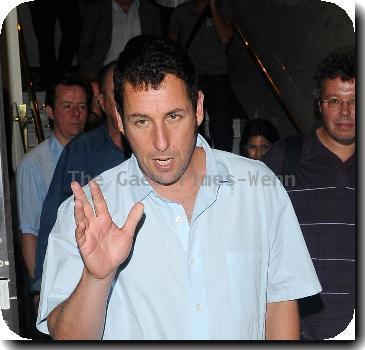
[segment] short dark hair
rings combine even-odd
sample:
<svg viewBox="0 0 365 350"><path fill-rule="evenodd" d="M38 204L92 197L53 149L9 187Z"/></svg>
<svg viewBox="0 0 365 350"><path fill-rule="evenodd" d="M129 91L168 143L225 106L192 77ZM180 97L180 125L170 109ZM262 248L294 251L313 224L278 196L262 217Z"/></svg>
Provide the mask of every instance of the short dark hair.
<svg viewBox="0 0 365 350"><path fill-rule="evenodd" d="M100 89L104 94L105 90L105 85L107 76L109 72L114 70L116 66L116 60L114 60L110 62L101 69L99 73L99 80L98 78Z"/></svg>
<svg viewBox="0 0 365 350"><path fill-rule="evenodd" d="M58 85L75 86L79 86L84 89L87 97L87 106L89 111L91 104L93 95L92 90L90 83L87 78L80 74L71 72L67 72L57 76L52 82L47 90L45 100L45 105L49 105L53 110L55 106L56 94L56 89Z"/></svg>
<svg viewBox="0 0 365 350"><path fill-rule="evenodd" d="M279 135L278 134L277 129L274 124L270 121L266 119L256 118L258 119L252 119L247 122L241 134L240 149L240 154L245 154L244 147L248 144L250 137L257 136L262 136L272 143L273 143L279 139Z"/></svg>
<svg viewBox="0 0 365 350"><path fill-rule="evenodd" d="M356 66L355 49L352 47L342 47L344 48L339 48L331 52L325 57L323 61L318 64L316 71L313 77L313 95L316 100L320 100L322 95L323 84L325 80L332 79L341 78L342 81L350 81L354 79L356 74Z"/></svg>
<svg viewBox="0 0 365 350"><path fill-rule="evenodd" d="M126 81L134 87L152 88L157 89L167 74L173 74L185 82L189 98L194 108L197 106L198 92L197 78L196 69L193 60L185 48L170 39L144 35L140 35L130 40L123 51L119 55L113 76L114 82L115 99L118 110L123 119L123 94Z"/></svg>

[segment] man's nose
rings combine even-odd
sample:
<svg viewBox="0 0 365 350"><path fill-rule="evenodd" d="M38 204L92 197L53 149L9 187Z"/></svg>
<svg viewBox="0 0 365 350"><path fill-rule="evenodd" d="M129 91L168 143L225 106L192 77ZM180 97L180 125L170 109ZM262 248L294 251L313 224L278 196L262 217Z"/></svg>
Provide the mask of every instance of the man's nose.
<svg viewBox="0 0 365 350"><path fill-rule="evenodd" d="M168 128L165 125L161 124L162 125L157 125L155 126L154 145L155 148L160 151L163 152L169 147L169 143L170 139L169 132Z"/></svg>
<svg viewBox="0 0 365 350"><path fill-rule="evenodd" d="M341 115L347 116L351 114L350 105L350 103L346 101L343 101L341 105L341 110L340 108Z"/></svg>
<svg viewBox="0 0 365 350"><path fill-rule="evenodd" d="M74 116L78 116L80 115L80 111L78 107L79 106L73 106L72 109L72 115Z"/></svg>

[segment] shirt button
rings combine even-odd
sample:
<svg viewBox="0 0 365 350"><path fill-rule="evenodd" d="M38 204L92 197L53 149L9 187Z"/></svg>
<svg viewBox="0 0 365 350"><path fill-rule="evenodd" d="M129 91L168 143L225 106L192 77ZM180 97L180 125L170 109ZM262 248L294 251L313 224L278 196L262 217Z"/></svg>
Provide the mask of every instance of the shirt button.
<svg viewBox="0 0 365 350"><path fill-rule="evenodd" d="M195 259L191 258L190 261L191 265L195 264Z"/></svg>
<svg viewBox="0 0 365 350"><path fill-rule="evenodd" d="M177 218L176 216L176 223L182 223L183 221L182 217L178 216Z"/></svg>
<svg viewBox="0 0 365 350"><path fill-rule="evenodd" d="M196 306L196 310L199 310L197 311L201 310L202 307L201 304L196 304L195 308Z"/></svg>

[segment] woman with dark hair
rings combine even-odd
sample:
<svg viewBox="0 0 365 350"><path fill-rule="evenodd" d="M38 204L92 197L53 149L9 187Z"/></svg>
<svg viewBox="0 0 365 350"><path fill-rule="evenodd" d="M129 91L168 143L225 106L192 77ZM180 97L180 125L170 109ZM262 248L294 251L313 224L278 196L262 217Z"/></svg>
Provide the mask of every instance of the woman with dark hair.
<svg viewBox="0 0 365 350"><path fill-rule="evenodd" d="M268 151L272 144L279 139L278 133L276 128L274 124L268 120L264 119L253 119L248 121L243 130L241 135L240 150L240 155L253 159L260 160L264 154Z"/></svg>

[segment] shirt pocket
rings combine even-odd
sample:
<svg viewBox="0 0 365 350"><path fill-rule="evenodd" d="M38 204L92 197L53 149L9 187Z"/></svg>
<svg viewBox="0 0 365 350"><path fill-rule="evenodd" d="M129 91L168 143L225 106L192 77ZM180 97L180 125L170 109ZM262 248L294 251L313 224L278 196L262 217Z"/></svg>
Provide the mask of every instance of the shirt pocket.
<svg viewBox="0 0 365 350"><path fill-rule="evenodd" d="M260 305L259 301L261 296L260 285L260 277L261 272L260 255L260 251L249 251L241 252L230 252L226 253L226 259L227 263L230 301L233 315L240 320L256 318L258 315L260 309Z"/></svg>

